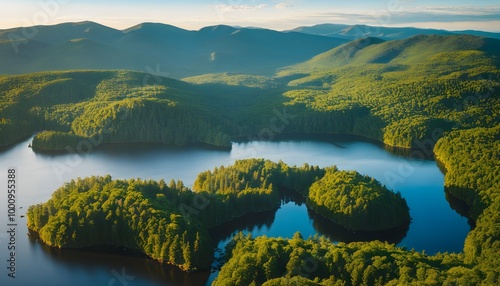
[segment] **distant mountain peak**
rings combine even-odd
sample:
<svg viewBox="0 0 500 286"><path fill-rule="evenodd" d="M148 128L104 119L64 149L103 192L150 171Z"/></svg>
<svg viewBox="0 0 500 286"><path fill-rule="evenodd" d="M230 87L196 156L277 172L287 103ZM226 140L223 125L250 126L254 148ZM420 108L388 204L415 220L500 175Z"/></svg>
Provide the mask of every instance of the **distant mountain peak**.
<svg viewBox="0 0 500 286"><path fill-rule="evenodd" d="M491 38L500 39L500 33L493 33L481 31L466 30L464 31L449 31L441 29L428 29L409 27L394 27L372 26L361 24L350 25L338 24L329 24L328 23L309 26L302 26L289 31L304 33L308 34L335 37L339 37L350 40L354 40L360 37L364 37L369 36L382 38L386 40L395 40L408 38L419 34L436 35L468 34L475 36L482 36Z"/></svg>
<svg viewBox="0 0 500 286"><path fill-rule="evenodd" d="M95 26L104 26L102 25L92 21L81 21L79 22L72 22L71 24L74 26L84 25L86 26L90 25Z"/></svg>
<svg viewBox="0 0 500 286"><path fill-rule="evenodd" d="M144 22L123 30L123 32L127 33L135 31L153 30L160 31L158 30L169 31L187 31L183 29L175 26L162 23L148 22Z"/></svg>
<svg viewBox="0 0 500 286"><path fill-rule="evenodd" d="M237 30L237 28L231 26L225 25L219 24L221 25L208 26L203 28L198 31L200 32L233 32Z"/></svg>

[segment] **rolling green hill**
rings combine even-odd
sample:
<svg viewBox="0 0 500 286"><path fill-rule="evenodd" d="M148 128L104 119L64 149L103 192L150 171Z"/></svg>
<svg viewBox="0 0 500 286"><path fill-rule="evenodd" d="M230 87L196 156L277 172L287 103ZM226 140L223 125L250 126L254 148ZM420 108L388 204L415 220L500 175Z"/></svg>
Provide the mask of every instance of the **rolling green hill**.
<svg viewBox="0 0 500 286"><path fill-rule="evenodd" d="M357 231L378 231L386 229L393 229L410 223L409 209L404 198L402 198L400 193L395 194L389 190L379 182L372 178L360 174L355 171L348 172L337 170L332 168L326 171L326 175L316 182L310 187L307 199L307 206L319 214L332 221L350 230Z"/></svg>
<svg viewBox="0 0 500 286"><path fill-rule="evenodd" d="M220 112L215 111L216 105L208 106L198 90L186 83L172 79L162 78L153 79L149 74L121 71L72 71L31 74L20 76L0 77L0 86L2 86L0 112L1 118L0 132L3 145L37 131L47 130L38 134L34 141L33 147L42 150L63 150L68 145L74 147L83 140L94 139L102 143L137 142L152 142L182 145L193 143L202 143L220 146L230 146L229 137L220 129L224 124L224 116L211 116ZM148 80L152 83L144 85Z"/></svg>
<svg viewBox="0 0 500 286"><path fill-rule="evenodd" d="M366 107L371 114L382 121L383 140L386 144L405 148L418 147L426 138L435 143L443 134L451 130L475 127L492 127L500 122L498 111L500 86L499 54L500 40L463 35L455 36L417 36L403 40L381 42L370 38L347 44L317 56L309 61L283 69L278 77L294 79L287 84L294 89L284 94L290 98L290 105L303 105L310 109L324 112L346 106L358 105ZM431 134L439 128L440 135Z"/></svg>
<svg viewBox="0 0 500 286"><path fill-rule="evenodd" d="M429 65L433 64L437 61L447 61L446 64L450 64L450 59L455 55L454 61L460 65L469 64L478 65L482 63L478 62L469 62L478 59L484 59L493 62L498 61L499 57L497 50L500 48L500 40L464 35L442 36L430 35L419 35L404 40L386 41L376 38L364 38L353 41L316 56L310 60L282 70L281 73L286 74L291 72L300 73L323 70L350 65L382 64L399 65ZM466 52L475 51L481 53L482 57L468 58Z"/></svg>

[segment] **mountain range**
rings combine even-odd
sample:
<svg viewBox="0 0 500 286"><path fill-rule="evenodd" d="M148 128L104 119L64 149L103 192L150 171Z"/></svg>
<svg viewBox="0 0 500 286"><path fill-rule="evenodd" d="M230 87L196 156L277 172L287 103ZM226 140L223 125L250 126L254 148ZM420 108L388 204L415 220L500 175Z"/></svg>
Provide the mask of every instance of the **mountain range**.
<svg viewBox="0 0 500 286"><path fill-rule="evenodd" d="M320 25L308 26L302 26L288 31L293 32L297 32L345 39L350 41L367 37L374 37L387 40L403 39L422 34L429 35L449 35L466 34L476 36L500 39L500 33L494 33L474 30L452 31L437 29L427 29L408 27L383 27L379 26L357 25L329 24L318 24Z"/></svg>
<svg viewBox="0 0 500 286"><path fill-rule="evenodd" d="M419 34L435 34L450 35L455 33L446 31L409 28L386 28L355 25L356 26L328 24L309 27L302 27L288 31L278 31L256 28L244 28L221 25L206 27L196 31L185 30L174 26L156 23L143 23L124 30L118 30L95 23L87 22L67 23L50 26L38 26L0 30L0 74L20 74L44 71L84 69L125 69L146 72L150 74L180 78L211 73L241 73L273 76L277 69L307 61L316 56L352 41L368 36L377 38L369 41L374 42L383 40L402 39ZM472 31L463 31L465 33L494 38L500 38L500 34Z"/></svg>
<svg viewBox="0 0 500 286"><path fill-rule="evenodd" d="M263 29L244 28L240 29L222 25L207 27L194 32L163 24L145 23L123 30L117 30L91 22L67 23L51 26L40 26L28 28L18 28L0 31L0 73L13 74L52 70L85 69L124 69L156 73L177 78L185 76L217 72L231 72L265 74L274 73L274 69L309 59L315 55L347 42L343 39L292 32L286 33Z"/></svg>

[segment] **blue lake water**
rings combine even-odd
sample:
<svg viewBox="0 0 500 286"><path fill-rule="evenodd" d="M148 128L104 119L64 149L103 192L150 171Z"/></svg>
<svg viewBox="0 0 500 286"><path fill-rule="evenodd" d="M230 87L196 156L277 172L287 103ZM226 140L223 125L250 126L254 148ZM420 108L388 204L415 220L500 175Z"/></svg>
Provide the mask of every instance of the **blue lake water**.
<svg viewBox="0 0 500 286"><path fill-rule="evenodd" d="M6 232L7 218L6 193L0 199L0 262L0 285L201 285L210 284L217 274L208 271L188 274L142 257L134 257L77 250L60 250L47 247L27 235L26 220L20 217L30 205L47 201L55 189L71 179L93 175L111 174L114 178L169 179L180 179L188 186L192 185L198 173L222 165L228 165L239 159L250 158L264 158L276 161L281 160L290 165L301 165L305 163L322 167L337 165L339 169L352 170L374 177L393 190L401 192L409 205L412 221L408 229L397 235L395 242L402 246L431 254L439 252L461 252L467 234L470 229L466 219L453 210L446 199L443 186L444 178L435 161L414 156L410 157L396 155L373 143L336 137L325 140L285 140L277 142L260 142L234 143L231 151L221 151L198 148L169 148L156 145L119 145L103 147L86 154L66 154L52 155L34 153L28 146L30 139L0 151L0 186L6 186L7 169L13 167L17 169L19 179L17 204L19 211L16 243L17 279L7 278L6 266L7 240ZM245 220L233 229L227 226L218 247L223 246L235 232L242 230L257 235L291 237L298 231L305 237L317 234L330 236L332 240L354 240L331 225L322 221L307 211L305 205L287 201L278 211L254 216L254 221Z"/></svg>

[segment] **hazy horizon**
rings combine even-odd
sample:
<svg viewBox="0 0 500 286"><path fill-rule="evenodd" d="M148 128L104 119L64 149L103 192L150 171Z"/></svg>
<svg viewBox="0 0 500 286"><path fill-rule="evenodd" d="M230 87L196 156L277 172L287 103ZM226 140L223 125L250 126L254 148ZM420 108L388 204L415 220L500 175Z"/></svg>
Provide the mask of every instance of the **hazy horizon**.
<svg viewBox="0 0 500 286"><path fill-rule="evenodd" d="M451 30L476 30L492 32L500 32L500 5L491 5L493 1L477 0L472 4L462 0L456 1L447 0L439 1L388 0L382 1L374 1L362 0L357 2L317 0L310 1L290 0L201 0L172 3L158 0L146 0L142 1L130 0L119 1L115 0L102 1L92 0L42 0L38 1L26 0L3 0L0 4L0 29L41 25L52 25L70 22L90 21L121 30L146 22L161 23L171 25L188 30L198 30L203 27L222 24L223 25L266 28L276 30L286 30L298 27L328 23L352 25L357 24L388 27L410 27Z"/></svg>

